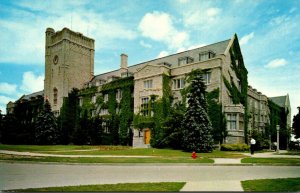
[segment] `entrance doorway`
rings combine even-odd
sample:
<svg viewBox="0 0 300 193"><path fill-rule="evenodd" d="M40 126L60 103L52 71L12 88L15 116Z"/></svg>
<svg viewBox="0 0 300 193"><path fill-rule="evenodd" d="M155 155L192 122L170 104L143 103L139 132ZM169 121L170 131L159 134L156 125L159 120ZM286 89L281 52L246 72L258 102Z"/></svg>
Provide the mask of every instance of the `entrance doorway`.
<svg viewBox="0 0 300 193"><path fill-rule="evenodd" d="M150 129L145 129L144 132L144 138L145 144L150 144L151 133Z"/></svg>

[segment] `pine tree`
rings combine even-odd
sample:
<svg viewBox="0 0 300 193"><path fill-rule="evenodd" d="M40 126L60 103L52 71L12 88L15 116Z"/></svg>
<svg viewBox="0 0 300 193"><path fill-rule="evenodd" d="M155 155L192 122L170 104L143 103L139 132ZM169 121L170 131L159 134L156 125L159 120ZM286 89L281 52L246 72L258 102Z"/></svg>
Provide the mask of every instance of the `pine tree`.
<svg viewBox="0 0 300 193"><path fill-rule="evenodd" d="M300 107L298 107L299 112L298 113L298 114L294 116L293 121L293 126L295 137L296 139L300 138Z"/></svg>
<svg viewBox="0 0 300 193"><path fill-rule="evenodd" d="M184 150L188 151L205 152L211 152L213 148L213 141L211 133L212 131L212 127L208 117L207 109L207 105L205 93L206 88L202 77L202 73L200 70L196 70L191 72L191 73L188 77L187 82L191 82L188 88L188 92L187 96L188 100L188 105L187 110L184 116L183 123L183 146Z"/></svg>
<svg viewBox="0 0 300 193"><path fill-rule="evenodd" d="M47 99L44 104L43 108L41 112L38 116L36 122L35 131L35 135L36 143L39 144L43 145L50 144L56 144L58 136L56 119L52 111L51 112L51 107Z"/></svg>

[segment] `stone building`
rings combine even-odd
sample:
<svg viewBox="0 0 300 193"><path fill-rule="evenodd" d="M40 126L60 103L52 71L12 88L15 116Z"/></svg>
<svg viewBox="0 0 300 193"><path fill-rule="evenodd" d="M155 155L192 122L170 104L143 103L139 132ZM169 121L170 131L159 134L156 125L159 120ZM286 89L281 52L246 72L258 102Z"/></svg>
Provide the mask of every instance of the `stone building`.
<svg viewBox="0 0 300 193"><path fill-rule="evenodd" d="M292 127L291 118L291 109L289 97L289 94L286 94L288 95L274 97L270 97L271 102L272 101L279 106L283 108L284 108L284 109L287 113L287 122L286 124L289 129Z"/></svg>
<svg viewBox="0 0 300 193"><path fill-rule="evenodd" d="M249 116L248 131L255 130L262 132L265 132L265 128L270 124L269 115L270 114L270 110L268 106L268 97L250 86L248 86L248 108Z"/></svg>
<svg viewBox="0 0 300 193"><path fill-rule="evenodd" d="M202 69L205 73L203 78L207 87L207 92L218 91L218 97L216 100L221 106L227 120L228 137L226 139L226 143L245 143L246 130L254 128L262 129L264 125L268 122L268 111L266 105L267 97L248 86L247 77L247 70L245 67L237 36L235 35L230 39L194 49L178 53L137 64L128 66L128 56L125 54L121 54L120 61L120 68L103 74L94 75L94 40L79 33L66 28L56 32L51 28L47 28L46 32L45 57L45 73L44 92L39 93L51 102L50 103L53 111L58 114L63 102L63 98L68 96L68 93L74 88L85 90L89 88L95 88L93 93L88 95L91 104L95 104L98 96L103 97L104 103L108 101L108 93L102 92L105 85L130 76L133 80L133 86L132 90L133 106L132 110L135 115L150 116L152 112L146 109L152 96L159 98L163 97L164 85L164 77L168 77L169 81L168 83L175 102L182 99L180 92L186 85L184 78L194 69ZM142 130L132 127L133 131L133 146L138 147L148 147L151 136L151 128L143 128ZM107 105L103 105L91 110L92 116L105 116L109 114L109 110ZM118 105L121 101L123 89L116 89L114 92ZM8 103L8 112L13 112L14 103ZM254 114L247 127L247 113ZM80 105L84 105L86 98L81 97L80 101ZM120 113L118 108L115 113Z"/></svg>
<svg viewBox="0 0 300 193"><path fill-rule="evenodd" d="M236 57L229 52L235 49L237 55L241 55L237 37L235 34L231 39L198 48L156 59L130 66L127 65L128 55L121 54L120 69L95 76L86 86L98 86L100 91L102 86L116 79L128 76L134 76L134 114L140 114L144 106L148 104L152 95L158 96L160 99L163 94L163 76L167 76L171 79L170 84L174 98L174 102L178 101L182 99L180 91L185 85L184 77L194 69L201 69L205 71L204 78L208 92L218 89L219 95L218 102L222 103L222 108L226 115L228 122L227 126L229 131L228 143L244 143L244 113L245 109L242 103L234 103L230 92L224 82L224 79L236 88L238 88L238 92L242 92L242 85L247 88L247 83L242 83L237 76L236 71L232 66L232 59L237 65L236 67L245 71L247 77L247 74L242 57ZM133 146L143 147L148 145L150 139L145 136L150 136L151 128L145 128L143 131L135 130L134 135ZM108 114L108 110L103 108L101 115ZM144 111L142 115L147 116L152 112ZM105 101L108 96L104 96ZM95 102L95 97L93 97Z"/></svg>
<svg viewBox="0 0 300 193"><path fill-rule="evenodd" d="M45 59L45 72L44 95L49 101L54 112L59 113L59 111L62 106L63 98L68 96L68 93L74 88L83 88L84 84L89 81L93 78L94 70L94 40L85 36L80 33L71 31L67 28L64 28L60 31L55 32L53 28L46 28Z"/></svg>

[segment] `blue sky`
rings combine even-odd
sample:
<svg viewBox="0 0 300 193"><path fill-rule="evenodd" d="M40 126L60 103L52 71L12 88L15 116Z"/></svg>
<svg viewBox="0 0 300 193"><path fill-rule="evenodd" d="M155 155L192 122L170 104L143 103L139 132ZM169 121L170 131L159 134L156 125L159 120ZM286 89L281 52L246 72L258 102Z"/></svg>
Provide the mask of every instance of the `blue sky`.
<svg viewBox="0 0 300 193"><path fill-rule="evenodd" d="M65 27L78 31L96 40L95 63L95 75L119 68L120 53L128 54L129 66L134 64L199 46L213 43L231 38L236 33L238 35L245 63L249 73L248 78L250 85L269 97L289 94L292 108L292 115L297 113L296 107L300 105L300 14L299 1L295 0L282 1L278 0L233 0L229 1L213 0L209 1L199 0L123 0L75 1L50 0L12 1L0 0L0 109L5 113L5 106L8 101L17 99L23 94L27 94L37 91L43 90L45 31L47 27L51 27L58 31Z"/></svg>

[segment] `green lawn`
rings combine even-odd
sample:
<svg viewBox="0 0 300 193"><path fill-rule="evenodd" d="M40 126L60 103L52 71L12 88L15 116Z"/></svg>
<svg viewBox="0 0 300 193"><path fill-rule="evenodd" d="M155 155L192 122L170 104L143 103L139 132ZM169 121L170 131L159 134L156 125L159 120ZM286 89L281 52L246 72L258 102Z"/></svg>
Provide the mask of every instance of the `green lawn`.
<svg viewBox="0 0 300 193"><path fill-rule="evenodd" d="M298 158L245 158L241 160L241 163L247 163L264 164L281 165L300 165L300 159Z"/></svg>
<svg viewBox="0 0 300 193"><path fill-rule="evenodd" d="M129 155L148 156L152 156L175 157L191 157L191 152L186 152L179 150L167 149L145 148L141 148L136 149L128 146L85 146L63 145L42 146L32 145L0 145L0 150L4 150L21 151L52 154L73 155ZM236 152L231 152L217 151L217 150L210 153L198 153L198 156L202 157L211 158L239 158L248 157Z"/></svg>
<svg viewBox="0 0 300 193"><path fill-rule="evenodd" d="M193 159L190 157L179 157L173 156L159 157L141 158L109 157L94 157L90 158L84 157L73 158L69 157L55 157L33 156L24 156L14 155L0 154L0 160L7 161L18 161L39 162L50 162L71 163L213 163L215 162L211 159L207 158L203 158Z"/></svg>
<svg viewBox="0 0 300 193"><path fill-rule="evenodd" d="M89 185L73 186L57 187L41 188L23 189L15 190L11 190L9 191L26 192L46 192L44 191L51 192L80 192L84 191L85 192L89 191L106 192L124 192L128 191L133 192L131 191L137 192L154 191L158 191L169 192L167 191L179 192L180 190L185 184L184 182L162 182L158 183L126 183L116 184L94 185Z"/></svg>
<svg viewBox="0 0 300 193"><path fill-rule="evenodd" d="M244 190L244 191L269 192L299 192L300 190L300 178L288 178L284 179L268 179L256 180L252 180L242 181L242 186Z"/></svg>

